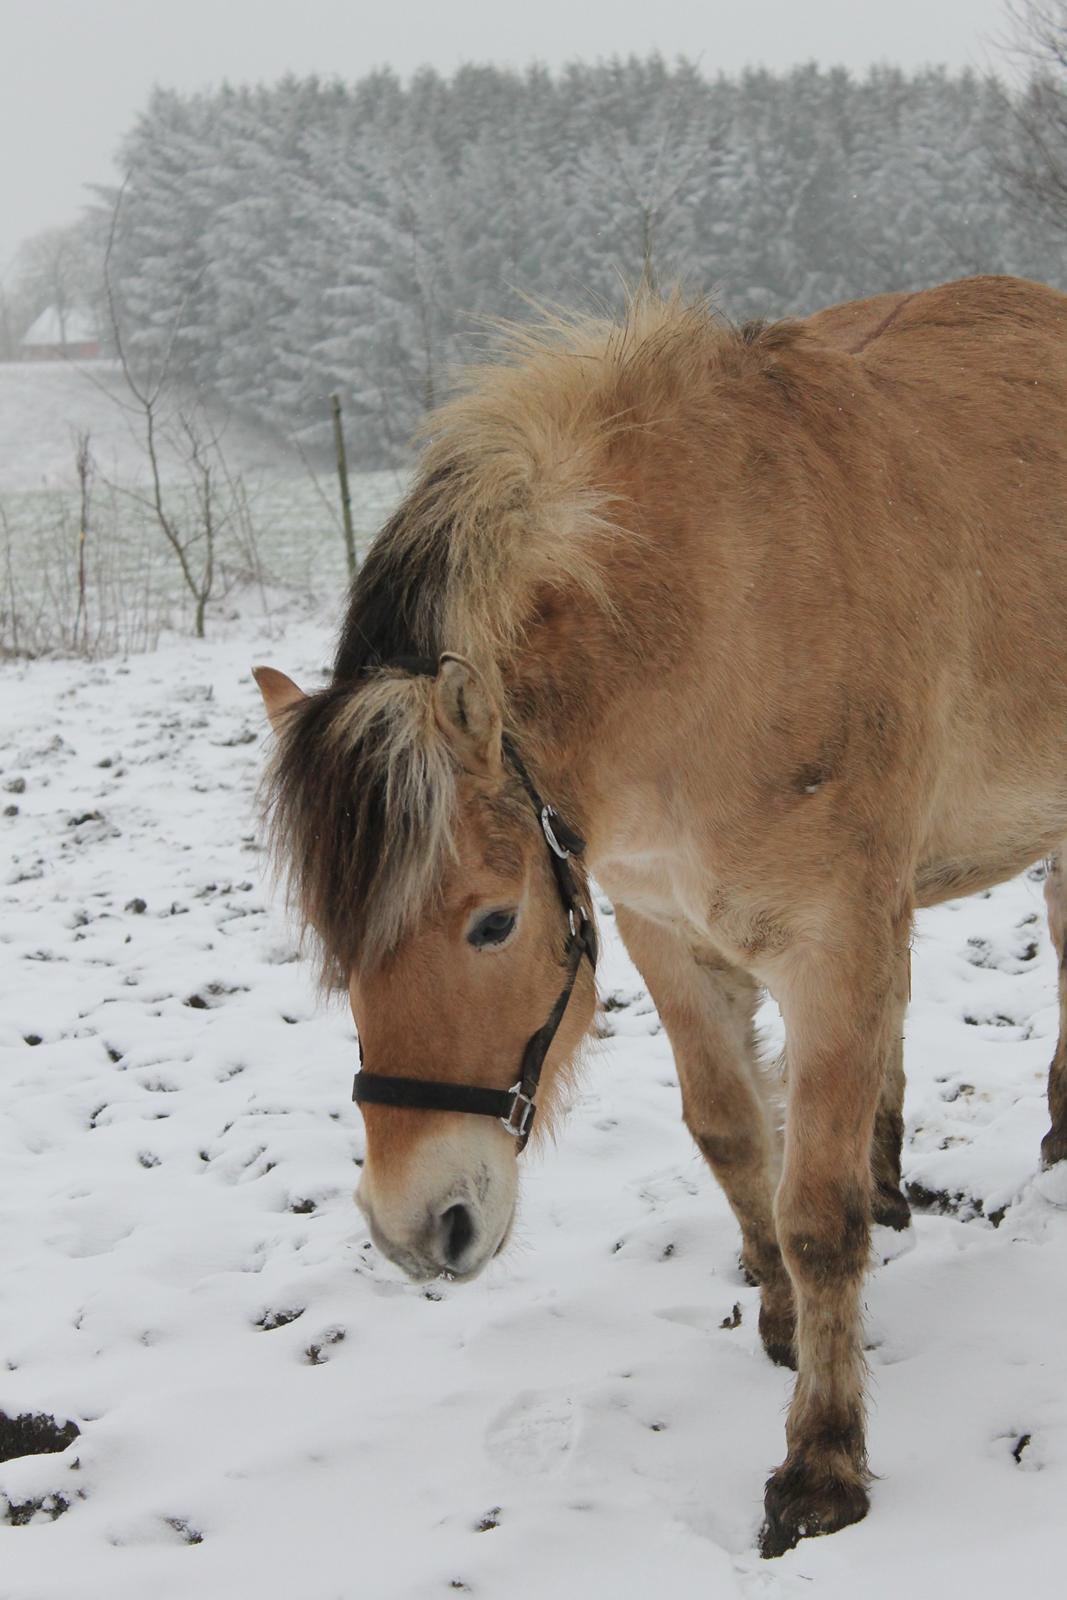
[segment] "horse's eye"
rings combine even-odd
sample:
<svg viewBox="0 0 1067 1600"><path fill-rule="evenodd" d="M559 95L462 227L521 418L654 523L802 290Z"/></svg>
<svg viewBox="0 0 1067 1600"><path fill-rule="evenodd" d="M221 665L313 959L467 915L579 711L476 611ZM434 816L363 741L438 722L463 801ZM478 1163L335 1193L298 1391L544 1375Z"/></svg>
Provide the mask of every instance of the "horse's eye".
<svg viewBox="0 0 1067 1600"><path fill-rule="evenodd" d="M516 912L511 910L498 910L489 913L478 920L468 933L468 942L476 948L499 945L508 939L515 926L517 918Z"/></svg>

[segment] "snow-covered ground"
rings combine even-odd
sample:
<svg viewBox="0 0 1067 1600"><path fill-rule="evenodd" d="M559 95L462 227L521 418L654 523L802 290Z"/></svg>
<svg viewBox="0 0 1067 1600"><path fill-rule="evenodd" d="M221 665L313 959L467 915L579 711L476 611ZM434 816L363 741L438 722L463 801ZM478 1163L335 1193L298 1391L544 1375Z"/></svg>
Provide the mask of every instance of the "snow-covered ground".
<svg viewBox="0 0 1067 1600"><path fill-rule="evenodd" d="M1034 876L925 915L919 924L910 1017L907 1179L948 1209L916 1216L916 1249L871 1276L868 1293L873 1509L866 1523L765 1564L754 1552L764 1474L779 1460L790 1377L763 1358L756 1329L757 1294L739 1278L735 1224L682 1127L672 1057L653 1010L605 915L605 1043L596 1055L559 1146L524 1156L518 1241L480 1282L411 1287L371 1248L351 1199L361 1152L361 1120L348 1098L356 1048L348 1014L320 1006L264 873L253 808L265 724L247 667L265 657L313 684L330 650L326 630L295 621L280 644L247 623L229 639L172 645L129 662L5 664L0 671L0 828L7 843L0 894L0 1412L74 1420L81 1433L65 1450L0 1463L0 1600L189 1600L430 1600L456 1591L495 1600L855 1599L1061 1595L1067 1451L1067 1172L1036 1176L1044 1072L1056 1033L1055 966Z"/></svg>

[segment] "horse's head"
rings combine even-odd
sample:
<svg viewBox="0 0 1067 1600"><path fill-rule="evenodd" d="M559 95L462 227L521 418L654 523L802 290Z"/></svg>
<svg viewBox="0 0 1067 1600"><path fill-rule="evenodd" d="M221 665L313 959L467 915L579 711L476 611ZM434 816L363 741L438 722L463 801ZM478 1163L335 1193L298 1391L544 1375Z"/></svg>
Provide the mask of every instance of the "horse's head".
<svg viewBox="0 0 1067 1600"><path fill-rule="evenodd" d="M517 1167L534 1090L542 1127L560 1080L591 1025L595 1004L586 886L553 844L570 833L551 812L543 820L537 792L503 732L500 710L481 676L461 657L443 656L436 668L383 667L359 683L304 696L283 674L260 668L256 675L279 742L271 783L274 828L305 920L319 934L331 981L347 990L360 1039L363 1069L356 1083L366 1125L367 1155L357 1197L378 1247L415 1279L475 1276L502 1247L510 1232L516 1203Z"/></svg>

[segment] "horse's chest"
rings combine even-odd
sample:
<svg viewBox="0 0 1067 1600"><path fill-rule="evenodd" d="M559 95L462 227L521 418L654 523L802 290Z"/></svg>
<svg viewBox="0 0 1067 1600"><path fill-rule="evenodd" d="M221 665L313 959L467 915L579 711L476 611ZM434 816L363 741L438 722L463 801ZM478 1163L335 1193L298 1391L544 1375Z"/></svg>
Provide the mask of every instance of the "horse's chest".
<svg viewBox="0 0 1067 1600"><path fill-rule="evenodd" d="M648 850L617 855L596 864L596 876L611 899L650 920L670 925L703 919L702 900L706 898L696 887L705 875L686 869L674 853L658 850Z"/></svg>
<svg viewBox="0 0 1067 1600"><path fill-rule="evenodd" d="M677 853L650 851L619 856L597 864L596 877L613 902L653 922L718 948L724 955L740 964L780 944L779 931L740 895L718 879L706 866Z"/></svg>

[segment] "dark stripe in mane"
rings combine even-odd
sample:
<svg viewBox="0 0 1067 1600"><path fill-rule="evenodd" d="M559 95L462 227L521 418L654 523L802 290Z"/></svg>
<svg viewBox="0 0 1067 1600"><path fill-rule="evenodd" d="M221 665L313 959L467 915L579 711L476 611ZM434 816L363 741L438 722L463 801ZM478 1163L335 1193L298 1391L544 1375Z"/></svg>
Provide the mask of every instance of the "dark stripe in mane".
<svg viewBox="0 0 1067 1600"><path fill-rule="evenodd" d="M335 656L332 681L349 685L364 672L402 657L438 657L443 649L440 624L448 577L451 527L445 516L433 517L432 500L444 483L446 474L435 473L421 484L377 536L352 584L346 614Z"/></svg>
<svg viewBox="0 0 1067 1600"><path fill-rule="evenodd" d="M329 686L298 703L289 715L269 778L273 841L279 859L286 859L303 918L320 937L325 982L344 987L351 971L364 961L385 957L438 889L442 867L450 849L455 785L454 767L433 722L428 678L413 677L398 664L412 657L436 659L442 651L441 628L449 572L451 523L439 502L449 474L437 471L418 483L375 541L352 585Z"/></svg>

